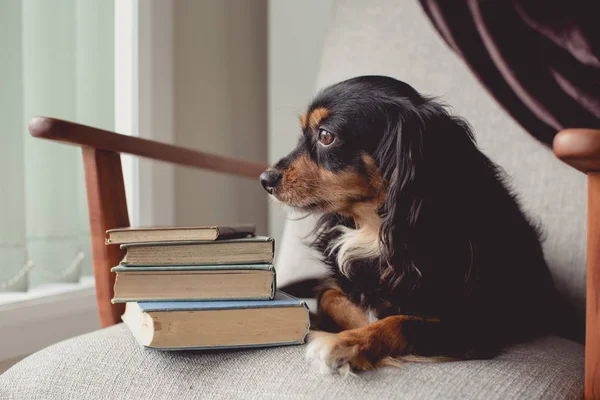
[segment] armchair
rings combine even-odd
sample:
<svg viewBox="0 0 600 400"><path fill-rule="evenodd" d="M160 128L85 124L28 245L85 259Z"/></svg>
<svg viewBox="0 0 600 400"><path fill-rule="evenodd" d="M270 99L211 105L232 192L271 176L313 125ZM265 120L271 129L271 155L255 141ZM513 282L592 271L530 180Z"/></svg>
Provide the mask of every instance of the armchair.
<svg viewBox="0 0 600 400"><path fill-rule="evenodd" d="M417 1L371 0L336 0L322 55L317 88L359 74L383 74L398 77L425 93L439 95L473 125L479 146L511 175L524 207L546 226L545 254L558 287L578 316L585 314L586 179L580 171L588 173L587 335L585 348L576 334L568 338L548 336L507 348L493 360L464 361L453 363L406 363L397 368L387 368L344 379L338 376L322 376L304 361L304 346L249 350L209 352L159 352L141 348L119 321L120 308L110 305L112 279L108 268L122 257L118 249L104 247L104 231L110 227L127 225L128 221L118 152L126 153L256 178L264 166L169 146L47 118L33 119L30 131L34 136L83 146L99 307L103 329L53 345L19 362L0 377L0 398L22 399L77 398L195 399L200 398L279 398L376 399L396 397L410 399L544 399L599 398L599 341L600 227L600 131L567 130L556 135L553 152L530 136L499 106L458 57L442 41ZM314 219L288 220L275 259L280 287L294 281L304 271L319 269L301 240L313 227ZM578 171L557 160L556 156L580 170Z"/></svg>
<svg viewBox="0 0 600 400"><path fill-rule="evenodd" d="M118 246L104 246L105 230L129 225L120 153L125 153L178 164L256 179L267 166L262 164L238 160L115 133L67 121L46 117L34 117L29 124L30 134L35 137L81 146L84 164L89 213L98 309L101 326L106 327L119 323L124 304L111 304L110 300L113 296L114 274L110 273L110 268L118 264L124 255ZM558 133L553 144L554 152L557 157L588 176L588 240L586 330L585 359L585 398L600 398L600 258L597 253L600 248L600 130L586 129L568 129Z"/></svg>

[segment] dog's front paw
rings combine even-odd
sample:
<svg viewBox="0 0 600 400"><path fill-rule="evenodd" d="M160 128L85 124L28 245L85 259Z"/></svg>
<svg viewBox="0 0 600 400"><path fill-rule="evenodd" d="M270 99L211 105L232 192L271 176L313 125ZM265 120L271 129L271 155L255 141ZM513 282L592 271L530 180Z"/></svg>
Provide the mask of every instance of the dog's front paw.
<svg viewBox="0 0 600 400"><path fill-rule="evenodd" d="M307 360L311 362L323 373L339 373L344 376L351 374L353 370L365 370L372 369L374 366L365 356L363 341L361 337L352 333L350 330L335 334L324 332L311 332L309 336L309 340L306 353Z"/></svg>

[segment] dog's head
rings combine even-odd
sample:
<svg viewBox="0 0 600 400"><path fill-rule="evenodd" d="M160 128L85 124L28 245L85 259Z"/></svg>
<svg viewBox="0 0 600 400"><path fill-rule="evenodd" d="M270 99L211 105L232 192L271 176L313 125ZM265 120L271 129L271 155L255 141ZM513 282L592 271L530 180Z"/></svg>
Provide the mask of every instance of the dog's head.
<svg viewBox="0 0 600 400"><path fill-rule="evenodd" d="M450 181L457 182L462 174L468 171L477 152L470 129L464 121L450 115L442 105L432 99L424 97L407 84L392 78L381 76L361 76L332 85L318 94L300 120L302 134L297 146L292 152L262 174L261 181L265 189L281 203L306 212L335 213L350 217L359 225L364 218L377 217L381 241L386 244L388 256L394 252L392 241L407 242L411 229L417 229L423 211L432 195L430 189L436 185L437 195Z"/></svg>
<svg viewBox="0 0 600 400"><path fill-rule="evenodd" d="M369 204L384 207L389 213L396 209L399 194L408 190L418 190L419 173L426 173L425 163L429 158L430 166L441 161L435 157L457 146L457 142L473 141L467 125L454 117L449 116L441 105L422 96L406 83L385 76L362 76L338 83L327 88L317 95L300 119L302 134L296 148L289 154L261 175L261 184L274 198L286 205L308 212L332 212L353 216L355 210L362 205ZM413 213L418 213L419 203L412 204ZM428 150L429 145L438 147Z"/></svg>

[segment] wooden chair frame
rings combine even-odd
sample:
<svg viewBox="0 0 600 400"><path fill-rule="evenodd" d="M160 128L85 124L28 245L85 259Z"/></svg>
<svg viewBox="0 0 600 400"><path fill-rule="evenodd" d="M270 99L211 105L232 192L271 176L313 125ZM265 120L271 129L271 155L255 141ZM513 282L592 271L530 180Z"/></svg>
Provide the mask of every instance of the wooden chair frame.
<svg viewBox="0 0 600 400"><path fill-rule="evenodd" d="M118 265L125 253L117 246L105 246L105 232L109 229L129 226L129 222L120 154L125 153L181 165L257 179L267 166L262 164L237 160L171 145L119 134L54 118L35 117L30 121L29 130L32 136L80 146L82 150L90 225L91 243L97 302L101 326L105 327L118 323L124 310L124 304L112 304L115 275L109 270L114 266Z"/></svg>
<svg viewBox="0 0 600 400"><path fill-rule="evenodd" d="M558 133L555 137L553 147L555 155L568 164L582 172L587 174L588 178L587 253L586 300L585 378L585 399L600 399L600 130L590 129L568 129Z"/></svg>
<svg viewBox="0 0 600 400"><path fill-rule="evenodd" d="M118 246L105 246L105 230L129 225L120 154L125 153L182 165L256 179L268 166L258 163L243 161L115 133L67 121L44 117L34 117L29 124L29 130L32 136L76 145L82 148L89 213L94 271L98 309L102 328L118 323L123 311L123 304L111 304L115 276L110 271L111 267L117 265L124 255ZM573 167L588 175L587 298L585 356L585 398L600 398L600 130L582 129L567 129L556 134L553 146L556 156Z"/></svg>

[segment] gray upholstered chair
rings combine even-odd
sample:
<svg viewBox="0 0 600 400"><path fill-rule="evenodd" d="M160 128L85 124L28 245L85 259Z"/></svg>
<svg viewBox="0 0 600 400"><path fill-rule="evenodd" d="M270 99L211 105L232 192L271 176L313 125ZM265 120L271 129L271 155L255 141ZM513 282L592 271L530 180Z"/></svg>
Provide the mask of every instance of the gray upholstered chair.
<svg viewBox="0 0 600 400"><path fill-rule="evenodd" d="M21 361L0 377L0 399L98 398L138 398L142 399L241 398L362 398L367 399L406 398L507 399L511 398L562 399L584 397L584 345L576 340L554 337L545 337L509 348L493 360L430 364L404 364L398 368L389 368L348 377L322 376L304 361L304 346L236 351L174 353L148 350L138 346L122 323L53 345ZM343 0L337 2L324 50L318 87L360 74L386 74L406 81L422 92L440 96L473 125L479 145L514 178L514 183L527 210L544 223L547 234L545 249L548 261L561 291L571 302L574 312L583 315L585 303L586 176L558 160L549 149L539 144L509 117L479 84L461 60L451 52L436 33L417 1L385 1ZM321 268L301 244L301 237L311 229L312 219L287 223L276 261L280 286L304 276L318 274ZM136 150L134 141L113 150L155 157L157 152ZM64 140L103 149L104 144L74 135ZM103 162L103 150L86 149L92 165ZM104 308L103 321L113 321L116 312ZM107 255L98 249L95 254L106 261L119 255ZM35 134L52 136L51 132L33 128ZM118 216L105 214L111 224L117 223ZM108 272L96 271L97 277L106 279ZM102 207L102 196L99 191L97 207ZM219 169L215 164L196 165ZM98 170L89 165L90 175Z"/></svg>

